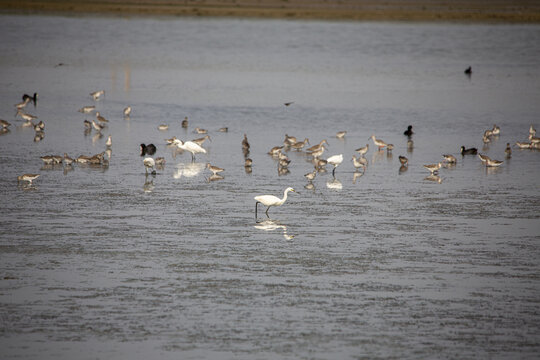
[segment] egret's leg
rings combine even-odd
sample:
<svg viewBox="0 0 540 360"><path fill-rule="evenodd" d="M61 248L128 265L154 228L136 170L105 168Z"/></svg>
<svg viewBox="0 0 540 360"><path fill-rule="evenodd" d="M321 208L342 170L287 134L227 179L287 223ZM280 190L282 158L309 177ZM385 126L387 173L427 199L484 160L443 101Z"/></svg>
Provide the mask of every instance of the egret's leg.
<svg viewBox="0 0 540 360"><path fill-rule="evenodd" d="M192 157L192 162L194 162L195 156L194 158L194 153L191 153Z"/></svg>
<svg viewBox="0 0 540 360"><path fill-rule="evenodd" d="M256 202L255 217L257 220L257 206L259 202Z"/></svg>
<svg viewBox="0 0 540 360"><path fill-rule="evenodd" d="M270 207L271 206L268 206L265 213L266 213L266 214L269 219L268 211Z"/></svg>
<svg viewBox="0 0 540 360"><path fill-rule="evenodd" d="M336 168L335 166L332 173L333 177L335 177L335 172Z"/></svg>

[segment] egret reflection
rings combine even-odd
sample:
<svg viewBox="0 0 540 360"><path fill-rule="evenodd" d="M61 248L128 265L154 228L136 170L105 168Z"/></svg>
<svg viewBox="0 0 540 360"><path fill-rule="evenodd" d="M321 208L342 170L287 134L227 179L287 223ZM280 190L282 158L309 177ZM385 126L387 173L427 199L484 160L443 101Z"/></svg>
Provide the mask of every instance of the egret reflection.
<svg viewBox="0 0 540 360"><path fill-rule="evenodd" d="M206 163L197 163L193 162L191 163L181 163L177 164L177 168L173 176L176 180L182 177L194 177L200 174L206 167Z"/></svg>
<svg viewBox="0 0 540 360"><path fill-rule="evenodd" d="M334 178L331 180L327 181L326 185L327 187L328 188L334 190L342 190L342 184L338 179Z"/></svg>
<svg viewBox="0 0 540 360"><path fill-rule="evenodd" d="M149 193L153 191L155 187L155 186L153 182L155 175L150 175L149 177L148 173L145 177L145 181L143 186L143 190L145 193Z"/></svg>
<svg viewBox="0 0 540 360"><path fill-rule="evenodd" d="M267 231L282 230L282 233L285 239L290 240L294 239L294 235L291 235L287 233L287 226L283 224L276 220L275 220L268 219L263 221L257 222L257 225L254 225L255 228L261 230Z"/></svg>

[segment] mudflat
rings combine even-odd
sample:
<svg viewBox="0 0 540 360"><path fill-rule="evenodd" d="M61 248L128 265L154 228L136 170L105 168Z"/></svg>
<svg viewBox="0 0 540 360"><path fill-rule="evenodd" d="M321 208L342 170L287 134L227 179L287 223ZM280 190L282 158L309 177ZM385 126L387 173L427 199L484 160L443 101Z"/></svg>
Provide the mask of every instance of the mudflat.
<svg viewBox="0 0 540 360"><path fill-rule="evenodd" d="M540 2L533 0L506 1L502 0L391 0L312 0L196 0L186 1L164 0L118 0L100 1L78 0L0 0L0 11L11 13L95 13L129 16L141 15L240 17L345 20L374 21L421 21L436 22L440 21L459 22L495 22L540 23Z"/></svg>

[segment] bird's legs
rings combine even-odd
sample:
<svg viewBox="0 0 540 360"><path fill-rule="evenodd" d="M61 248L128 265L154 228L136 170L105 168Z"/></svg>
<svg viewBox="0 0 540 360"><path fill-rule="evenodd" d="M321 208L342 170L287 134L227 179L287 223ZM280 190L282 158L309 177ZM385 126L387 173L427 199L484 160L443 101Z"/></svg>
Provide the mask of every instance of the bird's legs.
<svg viewBox="0 0 540 360"><path fill-rule="evenodd" d="M255 211L255 217L257 220L257 206L259 202L256 202Z"/></svg>
<svg viewBox="0 0 540 360"><path fill-rule="evenodd" d="M266 213L266 215L269 219L268 211L270 207L268 206L265 213Z"/></svg>
<svg viewBox="0 0 540 360"><path fill-rule="evenodd" d="M332 174L335 179L335 173L336 167L334 167Z"/></svg>

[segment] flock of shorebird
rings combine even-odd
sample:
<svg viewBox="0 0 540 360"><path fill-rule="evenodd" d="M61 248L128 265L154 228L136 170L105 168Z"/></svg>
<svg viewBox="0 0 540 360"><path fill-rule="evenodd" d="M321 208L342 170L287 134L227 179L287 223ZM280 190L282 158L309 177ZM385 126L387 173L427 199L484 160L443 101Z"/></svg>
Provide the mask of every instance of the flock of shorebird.
<svg viewBox="0 0 540 360"><path fill-rule="evenodd" d="M290 151L305 151L314 166L313 170L304 175L308 182L305 186L306 189L314 189L313 181L319 172L325 172L328 164L333 166L332 173L335 183L327 184L329 188L340 185L335 179L336 168L343 163L343 154L334 155L326 158L322 158L328 144L326 139L304 150L309 143L309 139L300 140L293 136L286 134L282 145L273 147L268 152L277 162L279 176L289 173L288 167L291 161L286 153ZM40 157L45 165L63 164L69 166L74 163L108 166L111 154L112 136L109 135L105 144L107 150L91 156L81 155L74 159L69 157L65 152L63 156L57 155L45 155ZM191 153L193 164L196 155L208 153L203 145L206 140L211 140L207 130L196 127L194 132L205 136L192 140L184 141L174 137L165 140L169 146L175 147L178 151ZM43 139L45 125L42 120L35 124L37 117L24 111L27 104L32 103L37 106L38 94L34 92L34 96L23 94L22 102L15 105L17 111L16 116L20 116L24 120L23 127L32 126L36 132L34 142ZM162 167L166 160L162 157L153 158L157 147L153 144L140 144L140 153L147 174L156 174L156 168ZM97 110L95 105L81 107L78 111L84 114L95 113L95 121L84 120L85 134L94 130L100 138L109 121ZM457 162L456 156L449 154L443 154L443 161L433 164L427 164L423 166L431 174L424 179L441 183L442 181L438 173L441 168L454 166ZM353 155L351 160L355 169L355 179L364 174L368 165L368 161L365 156L369 149L369 144L355 150L359 155ZM272 195L255 196L257 216L257 205L261 203L267 207L266 213L268 217L268 209L273 206L280 206L286 201L288 192L296 192L293 188L288 187L284 192L283 198L279 198ZM486 155L479 153L476 148L466 148L462 145L460 152L462 156L471 155L477 155L486 167L500 167L504 161L492 159ZM540 149L540 138L536 138L536 131L531 124L529 131L528 142L515 142L516 146L521 149ZM250 146L246 133L241 143L244 156L244 165L246 173L251 173L253 161L249 158ZM395 146L373 135L369 137L379 152L385 149L390 154ZM493 137L499 136L500 128L495 124L492 129L486 130L482 136L484 144L491 142ZM210 181L223 179L220 173L226 169L207 163L206 167L212 174ZM414 134L411 124L403 133L407 138L407 149L411 151L414 145L412 138ZM25 174L18 176L18 182L26 182L30 184L41 175L38 174ZM407 170L409 163L407 157L399 154L400 172ZM0 133L9 132L10 123L0 119ZM105 94L104 89L89 94L96 101L100 100ZM132 110L130 105L123 110L124 119L129 119ZM338 131L335 136L339 139L344 139L347 131ZM510 157L512 152L511 146L508 142L505 151L506 157ZM181 123L182 128L188 129L188 119L186 116ZM157 129L163 131L168 130L169 126L165 124L160 124ZM224 127L217 130L221 132L227 132L228 128ZM293 102L284 104L290 106Z"/></svg>

